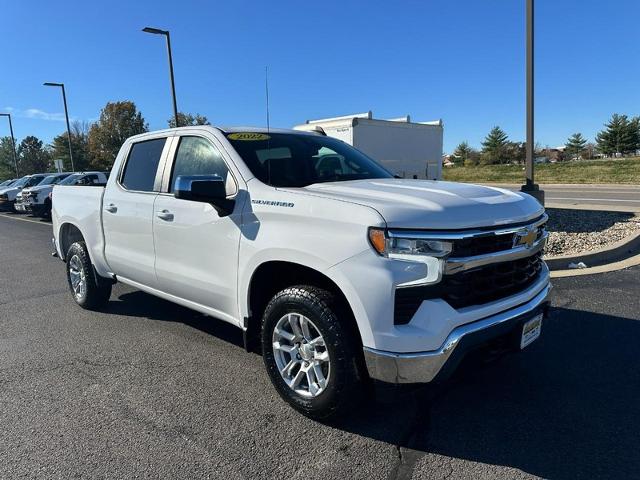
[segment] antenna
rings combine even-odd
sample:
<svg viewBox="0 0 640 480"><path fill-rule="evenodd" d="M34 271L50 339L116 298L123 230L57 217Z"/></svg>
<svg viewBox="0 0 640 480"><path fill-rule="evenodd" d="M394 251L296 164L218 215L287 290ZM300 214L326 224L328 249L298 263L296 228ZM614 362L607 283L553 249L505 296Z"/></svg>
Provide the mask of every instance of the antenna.
<svg viewBox="0 0 640 480"><path fill-rule="evenodd" d="M268 74L268 66L265 66L265 82L266 104L266 115L267 131L269 134L270 130L270 123L269 102L269 95Z"/></svg>
<svg viewBox="0 0 640 480"><path fill-rule="evenodd" d="M268 74L268 66L265 66L265 83L266 105L266 112L267 134L268 138L267 139L267 150L270 151L270 124L269 101L269 97ZM268 183L271 184L271 161L268 156L267 165L267 169Z"/></svg>

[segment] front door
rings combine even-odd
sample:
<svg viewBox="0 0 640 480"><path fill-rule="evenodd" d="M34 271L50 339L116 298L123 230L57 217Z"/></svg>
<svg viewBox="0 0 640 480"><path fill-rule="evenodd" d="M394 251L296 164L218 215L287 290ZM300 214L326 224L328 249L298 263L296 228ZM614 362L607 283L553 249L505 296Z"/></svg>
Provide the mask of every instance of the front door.
<svg viewBox="0 0 640 480"><path fill-rule="evenodd" d="M228 196L233 197L237 192L237 184L222 155L211 139L199 136L182 136L179 140L166 193L159 194L155 201L154 211L155 267L160 290L215 310L216 317L238 324L237 283L238 255L240 236L240 217L241 205L237 204L230 215L221 216L211 204L177 199L173 195L176 178L181 175L218 175L226 181Z"/></svg>

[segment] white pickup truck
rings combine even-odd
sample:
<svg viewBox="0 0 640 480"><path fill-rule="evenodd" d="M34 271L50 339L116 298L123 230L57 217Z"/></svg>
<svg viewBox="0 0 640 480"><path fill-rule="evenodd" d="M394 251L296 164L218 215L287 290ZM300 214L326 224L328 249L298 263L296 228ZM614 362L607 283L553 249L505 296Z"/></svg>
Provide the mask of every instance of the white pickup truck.
<svg viewBox="0 0 640 480"><path fill-rule="evenodd" d="M542 253L547 238L545 209L530 196L495 188L435 181L397 179L361 152L339 140L310 132L201 126L165 130L132 137L121 148L105 188L54 186L52 215L55 253L65 262L72 297L81 307L102 308L110 297L112 284L118 281L241 327L247 349L260 347L267 372L280 395L301 413L324 420L353 406L372 379L384 384L425 383L445 378L468 352L482 348L512 350L523 348L539 336L551 285Z"/></svg>

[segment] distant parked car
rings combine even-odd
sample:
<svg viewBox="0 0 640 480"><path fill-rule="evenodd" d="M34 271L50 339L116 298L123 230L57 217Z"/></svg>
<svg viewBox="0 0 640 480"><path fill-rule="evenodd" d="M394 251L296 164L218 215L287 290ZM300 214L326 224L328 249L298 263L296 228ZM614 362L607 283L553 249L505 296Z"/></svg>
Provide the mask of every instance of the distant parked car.
<svg viewBox="0 0 640 480"><path fill-rule="evenodd" d="M65 173L57 173L47 176L41 183L36 186L24 189L18 195L16 201L16 210L29 212L37 216L47 217L51 211L51 200L49 196L54 186L70 176L71 172Z"/></svg>
<svg viewBox="0 0 640 480"><path fill-rule="evenodd" d="M14 179L9 179L0 183L0 189L10 186L10 185L17 180Z"/></svg>
<svg viewBox="0 0 640 480"><path fill-rule="evenodd" d="M49 174L44 174L26 175L9 186L0 189L0 211L15 211L15 204L17 195L25 188L28 188L37 185L45 179Z"/></svg>

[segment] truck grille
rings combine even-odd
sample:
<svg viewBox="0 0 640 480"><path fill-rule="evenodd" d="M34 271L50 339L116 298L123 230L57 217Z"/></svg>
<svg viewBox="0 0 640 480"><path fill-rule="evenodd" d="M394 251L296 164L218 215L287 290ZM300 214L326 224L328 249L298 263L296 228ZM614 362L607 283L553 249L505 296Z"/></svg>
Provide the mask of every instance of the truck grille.
<svg viewBox="0 0 640 480"><path fill-rule="evenodd" d="M443 297L452 307L457 309L475 305L480 305L516 294L524 290L535 282L542 268L542 251L533 256L508 262L492 264L472 270L444 277L442 283Z"/></svg>
<svg viewBox="0 0 640 480"><path fill-rule="evenodd" d="M397 288L395 294L394 324L399 325L408 324L424 300L442 298L455 309L485 304L503 298L513 295L525 290L537 280L542 269L542 251L529 257L512 261L492 264L451 275L445 275L440 283L432 285Z"/></svg>

